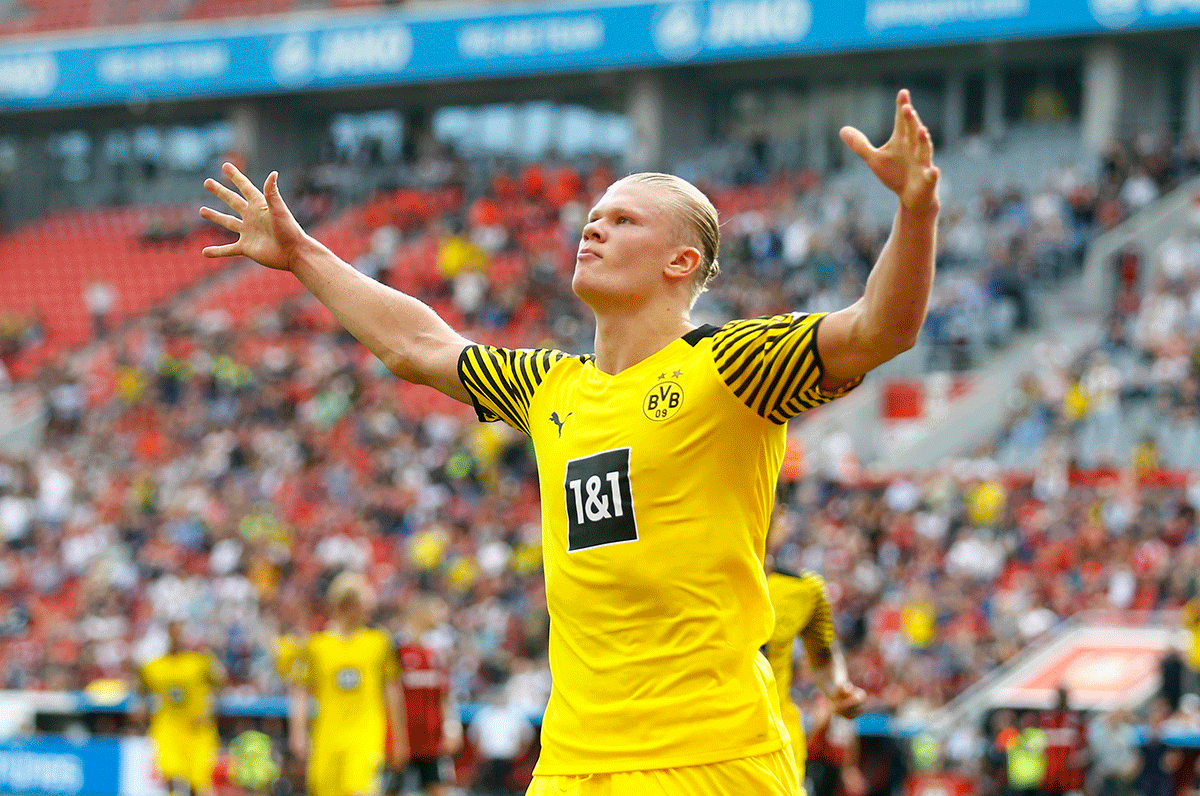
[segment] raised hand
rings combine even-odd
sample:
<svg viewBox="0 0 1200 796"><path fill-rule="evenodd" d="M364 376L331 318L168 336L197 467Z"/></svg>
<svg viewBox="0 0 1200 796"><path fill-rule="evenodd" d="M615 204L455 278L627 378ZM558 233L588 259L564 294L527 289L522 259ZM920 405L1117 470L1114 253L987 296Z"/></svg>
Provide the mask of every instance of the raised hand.
<svg viewBox="0 0 1200 796"><path fill-rule="evenodd" d="M229 244L205 247L202 252L207 258L246 256L267 267L290 271L293 254L307 236L287 207L278 189L278 172L273 172L267 177L262 192L231 163L225 162L221 170L239 191L234 191L214 179L207 179L203 185L208 191L229 206L237 215L230 215L203 206L199 212L202 217L239 235L238 240Z"/></svg>
<svg viewBox="0 0 1200 796"><path fill-rule="evenodd" d="M888 141L880 147L874 147L860 130L848 126L841 129L840 136L850 149L860 156L880 181L899 196L901 205L907 210L918 213L935 212L940 208L936 191L940 172L932 162L933 147L929 131L922 123L911 101L910 91L903 89L897 95L894 129Z"/></svg>

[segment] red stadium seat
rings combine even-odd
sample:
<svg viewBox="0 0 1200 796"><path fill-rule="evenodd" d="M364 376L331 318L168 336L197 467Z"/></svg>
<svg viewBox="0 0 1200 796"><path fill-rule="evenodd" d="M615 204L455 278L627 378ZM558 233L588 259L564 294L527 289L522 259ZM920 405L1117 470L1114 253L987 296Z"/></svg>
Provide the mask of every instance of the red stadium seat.
<svg viewBox="0 0 1200 796"><path fill-rule="evenodd" d="M108 321L111 327L143 313L212 273L228 267L226 263L204 259L200 254L201 245L190 236L176 241L153 243L143 241L146 213L144 209L96 209L83 211L57 212L0 239L0 294L5 296L6 309L35 316L42 319L50 352L86 343L92 336L92 323L83 300L84 288L93 281L107 281L114 287L117 298ZM176 211L159 208L156 212L171 213ZM190 207L177 211L191 213Z"/></svg>

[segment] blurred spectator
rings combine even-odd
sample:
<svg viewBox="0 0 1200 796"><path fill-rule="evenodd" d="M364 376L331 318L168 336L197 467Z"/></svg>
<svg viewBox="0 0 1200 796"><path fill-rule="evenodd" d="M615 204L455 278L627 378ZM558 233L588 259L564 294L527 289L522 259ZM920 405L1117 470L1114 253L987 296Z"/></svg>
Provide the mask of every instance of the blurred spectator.
<svg viewBox="0 0 1200 796"><path fill-rule="evenodd" d="M471 721L468 730L468 736L476 746L482 761L471 787L471 793L481 796L515 796L519 792L512 782L515 761L524 754L533 739L533 728L526 713L514 705L505 689L495 689L485 704Z"/></svg>
<svg viewBox="0 0 1200 796"><path fill-rule="evenodd" d="M1087 733L1091 764L1088 776L1088 792L1103 796L1128 796L1134 792L1135 782L1141 769L1136 733L1124 712L1115 710L1096 716L1090 724Z"/></svg>
<svg viewBox="0 0 1200 796"><path fill-rule="evenodd" d="M810 712L811 722L808 737L808 757L806 765L806 785L811 796L863 796L866 791L866 783L859 765L859 740L854 722L843 718L834 711L832 703L822 695L817 695Z"/></svg>
<svg viewBox="0 0 1200 796"><path fill-rule="evenodd" d="M985 747L981 767L982 778L980 791L986 796L997 796L1008 790L1007 751L1019 732L1015 725L1016 718L1012 709L1001 709L993 712L988 719L990 743Z"/></svg>
<svg viewBox="0 0 1200 796"><path fill-rule="evenodd" d="M1060 796L1083 791L1087 762L1087 747L1086 726L1081 712L1070 709L1069 692L1066 687L1059 687L1056 706L1042 714L1040 725L1045 734L1047 747L1046 751L1047 763L1043 792Z"/></svg>
<svg viewBox="0 0 1200 796"><path fill-rule="evenodd" d="M1046 732L1038 726L1038 718L1036 713L1030 712L1023 715L1020 720L1020 730L1011 739L1006 748L1007 792L1010 796L1034 796L1040 792L1045 784L1048 766L1048 744Z"/></svg>
<svg viewBox="0 0 1200 796"><path fill-rule="evenodd" d="M1146 729L1146 738L1141 747L1141 763L1137 786L1138 792L1144 796L1175 796L1174 775L1181 761L1179 751L1167 746L1163 737L1164 725L1172 711L1166 700L1160 696L1151 701Z"/></svg>
<svg viewBox="0 0 1200 796"><path fill-rule="evenodd" d="M41 323L37 318L21 313L9 311L0 311L0 370L0 387L8 383L8 375L5 361L12 361L23 352L35 347L41 342L43 335Z"/></svg>
<svg viewBox="0 0 1200 796"><path fill-rule="evenodd" d="M116 290L112 283L104 280L92 280L85 286L83 296L84 303L91 318L94 337L98 339L103 339L109 331L109 317L116 303L117 297Z"/></svg>
<svg viewBox="0 0 1200 796"><path fill-rule="evenodd" d="M1184 606L1182 613L1183 628L1188 632L1188 653L1185 658L1187 666L1185 673L1185 690L1189 693L1200 694L1200 592Z"/></svg>

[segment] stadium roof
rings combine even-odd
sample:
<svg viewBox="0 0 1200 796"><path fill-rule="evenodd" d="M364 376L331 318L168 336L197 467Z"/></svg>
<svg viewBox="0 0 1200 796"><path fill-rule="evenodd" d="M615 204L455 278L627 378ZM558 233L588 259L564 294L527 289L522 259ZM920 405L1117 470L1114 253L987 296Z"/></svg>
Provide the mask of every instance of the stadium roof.
<svg viewBox="0 0 1200 796"><path fill-rule="evenodd" d="M0 46L0 111L39 110L169 100L262 95L426 82L694 64L1007 39L1011 40L1200 26L1200 6L1181 0L762 0L677 0L670 2L551 4L421 13L397 11L356 14L310 14L148 28L111 28L78 35L15 40Z"/></svg>

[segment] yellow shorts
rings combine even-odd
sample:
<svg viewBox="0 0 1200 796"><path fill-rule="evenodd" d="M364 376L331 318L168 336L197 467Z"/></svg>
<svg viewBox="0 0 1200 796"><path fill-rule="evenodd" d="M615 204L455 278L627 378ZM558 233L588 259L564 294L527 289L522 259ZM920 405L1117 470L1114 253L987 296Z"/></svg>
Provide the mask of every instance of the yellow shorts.
<svg viewBox="0 0 1200 796"><path fill-rule="evenodd" d="M525 796L707 796L711 795L800 796L803 792L798 778L791 747L767 754L704 765L655 770L589 775L535 775Z"/></svg>
<svg viewBox="0 0 1200 796"><path fill-rule="evenodd" d="M797 777L802 787L804 783L805 769L807 755L806 738L804 733L798 722L798 714L785 714L784 721L791 739L789 747L793 754L797 770Z"/></svg>
<svg viewBox="0 0 1200 796"><path fill-rule="evenodd" d="M161 732L151 736L155 746L155 759L163 782L184 781L196 792L211 792L213 785L213 773L219 745L215 730L206 730Z"/></svg>
<svg viewBox="0 0 1200 796"><path fill-rule="evenodd" d="M316 743L309 758L307 773L308 796L366 796L378 792L378 781L383 762L383 749L371 744L340 748L329 751L323 750Z"/></svg>

